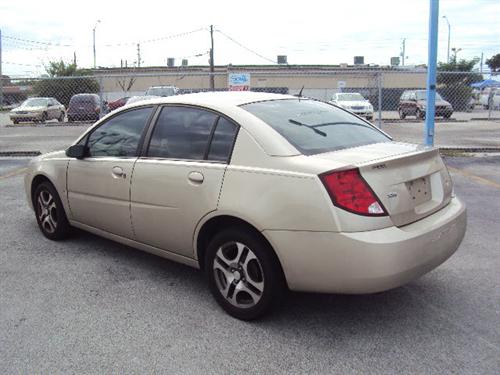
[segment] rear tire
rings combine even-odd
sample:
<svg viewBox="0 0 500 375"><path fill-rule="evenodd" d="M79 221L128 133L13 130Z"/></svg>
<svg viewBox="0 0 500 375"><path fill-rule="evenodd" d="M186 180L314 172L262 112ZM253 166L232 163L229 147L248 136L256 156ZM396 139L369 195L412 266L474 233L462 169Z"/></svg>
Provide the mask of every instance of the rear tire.
<svg viewBox="0 0 500 375"><path fill-rule="evenodd" d="M209 287L212 294L221 307L230 315L240 320L253 320L261 317L272 309L274 305L278 303L286 290L284 278L281 268L271 248L262 238L248 230L236 227L223 230L215 235L208 245L205 257L205 263Z"/></svg>
<svg viewBox="0 0 500 375"><path fill-rule="evenodd" d="M45 123L47 120L47 113L43 112L45 113L42 113L41 119L41 123Z"/></svg>
<svg viewBox="0 0 500 375"><path fill-rule="evenodd" d="M13 124L17 124L20 122L17 120L13 120Z"/></svg>
<svg viewBox="0 0 500 375"><path fill-rule="evenodd" d="M421 111L422 110L418 109L416 111L416 118L418 119L425 120L425 112Z"/></svg>
<svg viewBox="0 0 500 375"><path fill-rule="evenodd" d="M64 122L65 114L64 110L63 112L62 110L61 113L59 117L58 116L58 121L60 122Z"/></svg>
<svg viewBox="0 0 500 375"><path fill-rule="evenodd" d="M33 199L33 204L38 225L43 235L49 239L54 240L61 240L67 237L70 231L70 226L61 201L57 192L53 185L50 182L46 181L41 183L36 187Z"/></svg>

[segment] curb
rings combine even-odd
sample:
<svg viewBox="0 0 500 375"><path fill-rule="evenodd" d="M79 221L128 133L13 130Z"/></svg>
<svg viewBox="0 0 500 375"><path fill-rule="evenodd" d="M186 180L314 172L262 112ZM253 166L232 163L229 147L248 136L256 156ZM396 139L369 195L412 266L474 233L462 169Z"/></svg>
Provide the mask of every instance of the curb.
<svg viewBox="0 0 500 375"><path fill-rule="evenodd" d="M55 123L37 124L33 123L17 124L7 124L3 127L8 128L15 128L32 127L30 128L36 127L40 128L49 127L69 127L86 126L95 124L92 122L74 122L70 123L66 122L64 123Z"/></svg>
<svg viewBox="0 0 500 375"><path fill-rule="evenodd" d="M0 151L0 157L30 157L37 156L41 155L41 152L39 151Z"/></svg>
<svg viewBox="0 0 500 375"><path fill-rule="evenodd" d="M438 147L439 150L446 151L452 151L468 153L500 153L500 147L458 147L444 146L442 147Z"/></svg>

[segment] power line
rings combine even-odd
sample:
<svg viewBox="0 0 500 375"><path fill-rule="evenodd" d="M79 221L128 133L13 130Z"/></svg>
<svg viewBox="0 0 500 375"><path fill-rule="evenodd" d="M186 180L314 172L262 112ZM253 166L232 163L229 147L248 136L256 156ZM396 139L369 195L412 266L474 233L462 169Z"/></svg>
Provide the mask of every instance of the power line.
<svg viewBox="0 0 500 375"><path fill-rule="evenodd" d="M231 37L220 30L216 30L216 32L218 32L228 39L242 48L250 52L259 57L272 63L276 64L276 61L273 60L268 58L253 50L245 46Z"/></svg>
<svg viewBox="0 0 500 375"><path fill-rule="evenodd" d="M78 46L72 44L66 44L53 42L33 40L15 37L7 35L2 35L3 38L18 42L56 47L70 47L74 48ZM202 31L206 31L206 27L193 30L179 33L166 36L139 41L140 44L159 42L165 40L172 39L185 36ZM104 47L125 46L135 45L139 42L121 42L119 43L113 43L105 44ZM83 45L79 46L83 48Z"/></svg>
<svg viewBox="0 0 500 375"><path fill-rule="evenodd" d="M27 64L11 62L7 61L3 61L3 64L13 65L20 66L38 67L43 67L43 65Z"/></svg>
<svg viewBox="0 0 500 375"><path fill-rule="evenodd" d="M25 39L4 35L3 38L27 43L43 45L47 45L59 47L73 47L73 45L63 44L50 42L38 41Z"/></svg>

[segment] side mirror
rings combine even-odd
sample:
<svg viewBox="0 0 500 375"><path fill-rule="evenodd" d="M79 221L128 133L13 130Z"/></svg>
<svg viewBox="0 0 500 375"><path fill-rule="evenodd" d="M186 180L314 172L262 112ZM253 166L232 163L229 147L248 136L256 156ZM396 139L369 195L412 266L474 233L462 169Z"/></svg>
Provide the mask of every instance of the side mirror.
<svg viewBox="0 0 500 375"><path fill-rule="evenodd" d="M88 153L88 149L89 148L84 145L74 145L69 147L66 151L66 156L79 159L83 159Z"/></svg>

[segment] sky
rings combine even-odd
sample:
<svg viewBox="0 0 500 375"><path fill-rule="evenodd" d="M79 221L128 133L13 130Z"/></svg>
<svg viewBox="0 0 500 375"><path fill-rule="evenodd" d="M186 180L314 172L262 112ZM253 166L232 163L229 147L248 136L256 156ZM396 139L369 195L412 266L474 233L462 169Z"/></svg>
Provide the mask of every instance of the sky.
<svg viewBox="0 0 500 375"><path fill-rule="evenodd" d="M403 37L406 39L406 65L426 64L427 60L427 48L429 0L285 1L259 0L245 1L207 0L120 2L87 0L83 2L25 0L19 2L5 0L0 5L0 27L2 34L2 73L16 77L33 77L43 74L49 61L60 60L71 62L75 53L78 67L93 67L93 30L95 26L97 66L118 67L127 60L128 67L137 64L137 42L141 45L141 66L165 66L168 57L174 57L178 66L183 58L187 58L190 65L207 65L210 46L209 26L214 24L214 60L216 65L239 64L272 64L278 55L287 55L289 64L352 64L354 55L365 56L365 63L389 65L390 57L400 55ZM500 0L440 0L438 61L447 61L448 26L443 16L447 17L451 26L451 48L459 48L458 58L468 58L484 56L484 60L500 52Z"/></svg>

